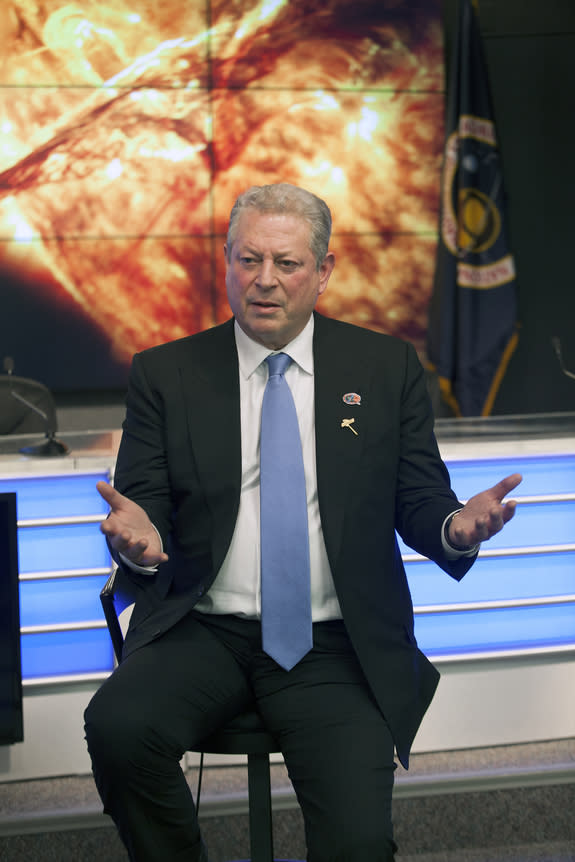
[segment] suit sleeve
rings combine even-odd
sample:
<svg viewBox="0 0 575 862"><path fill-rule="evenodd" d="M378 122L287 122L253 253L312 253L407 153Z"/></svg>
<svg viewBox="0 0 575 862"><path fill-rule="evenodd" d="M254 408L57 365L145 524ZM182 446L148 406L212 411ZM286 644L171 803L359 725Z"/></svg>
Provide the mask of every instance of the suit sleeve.
<svg viewBox="0 0 575 862"><path fill-rule="evenodd" d="M165 436L165 420L162 395L148 378L141 354L136 354L132 363L126 405L126 416L123 426L123 433L117 460L114 481L115 486L120 492L144 508L159 533L165 546L170 528L172 507Z"/></svg>
<svg viewBox="0 0 575 862"><path fill-rule="evenodd" d="M396 528L403 539L411 548L432 560L451 575L460 579L474 562L475 557L464 557L453 560L448 559L441 538L442 526L446 516L463 505L452 490L448 471L440 455L434 432L434 418L423 370L412 345L405 344L406 355L404 379L401 397L400 429L400 449L396 501Z"/></svg>

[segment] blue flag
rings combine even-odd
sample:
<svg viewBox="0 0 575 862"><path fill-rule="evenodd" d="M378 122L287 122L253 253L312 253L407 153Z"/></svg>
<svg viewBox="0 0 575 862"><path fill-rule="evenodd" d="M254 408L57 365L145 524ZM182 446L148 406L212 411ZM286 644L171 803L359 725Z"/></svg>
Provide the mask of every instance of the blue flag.
<svg viewBox="0 0 575 862"><path fill-rule="evenodd" d="M486 67L476 13L470 0L460 0L457 37L455 42L447 101L446 136L441 184L440 229L434 287L430 305L427 350L430 368L437 373L442 396L457 416L489 416L508 362L517 343L516 275L513 257L509 250L505 233L504 190Z"/></svg>

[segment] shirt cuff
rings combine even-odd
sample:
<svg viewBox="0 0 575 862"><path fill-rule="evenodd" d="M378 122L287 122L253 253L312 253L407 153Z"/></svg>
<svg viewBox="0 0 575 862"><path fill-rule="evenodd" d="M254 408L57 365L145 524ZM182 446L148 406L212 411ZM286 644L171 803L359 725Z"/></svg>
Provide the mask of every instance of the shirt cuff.
<svg viewBox="0 0 575 862"><path fill-rule="evenodd" d="M445 519L441 528L441 538L444 551L448 560L452 561L464 557L472 557L476 555L480 547L480 542L465 549L457 549L450 544L447 537L447 528L452 518L463 509L459 509L450 513Z"/></svg>

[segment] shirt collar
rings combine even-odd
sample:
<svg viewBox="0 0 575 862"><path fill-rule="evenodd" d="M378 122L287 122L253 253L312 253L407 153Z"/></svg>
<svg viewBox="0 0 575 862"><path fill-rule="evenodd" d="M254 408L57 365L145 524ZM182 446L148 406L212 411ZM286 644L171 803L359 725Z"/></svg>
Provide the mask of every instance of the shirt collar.
<svg viewBox="0 0 575 862"><path fill-rule="evenodd" d="M313 374L314 367L313 358L313 343L314 321L312 314L304 329L280 351L273 351L250 338L241 328L236 320L234 324L235 336L240 372L244 378L248 379L266 358L271 354L277 352L287 353L299 366L306 373Z"/></svg>

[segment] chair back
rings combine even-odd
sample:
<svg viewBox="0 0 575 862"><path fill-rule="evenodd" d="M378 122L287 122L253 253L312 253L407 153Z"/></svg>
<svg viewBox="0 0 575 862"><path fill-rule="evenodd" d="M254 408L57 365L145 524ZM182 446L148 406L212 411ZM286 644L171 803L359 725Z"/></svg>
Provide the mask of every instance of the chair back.
<svg viewBox="0 0 575 862"><path fill-rule="evenodd" d="M115 656L118 664L121 660L122 652L125 634L134 605L136 589L132 583L124 574L121 569L116 568L109 577L100 594L100 599L113 647Z"/></svg>

